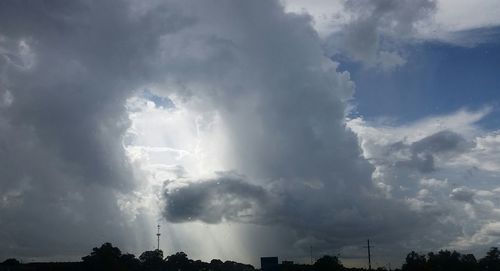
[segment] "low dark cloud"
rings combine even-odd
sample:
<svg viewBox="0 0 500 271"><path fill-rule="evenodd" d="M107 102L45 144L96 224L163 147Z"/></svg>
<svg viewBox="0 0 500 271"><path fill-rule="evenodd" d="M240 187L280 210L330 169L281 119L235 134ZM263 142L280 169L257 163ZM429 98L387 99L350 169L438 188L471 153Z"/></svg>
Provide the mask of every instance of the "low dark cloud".
<svg viewBox="0 0 500 271"><path fill-rule="evenodd" d="M199 221L207 223L235 222L262 225L276 225L293 230L296 235L295 245L300 247L303 242L315 245L316 249L324 249L325 251L354 243L361 243L368 236L376 239L379 244L392 245L390 240L398 240L408 238L417 232L409 234L408 229L415 230L415 226L421 227L430 222L421 214L411 211L395 201L385 199L365 194L355 194L343 195L329 187L317 189L295 183L292 188L287 182L279 183L274 182L273 186L265 188L259 185L253 184L247 179L238 175L222 173L218 178L203 180L195 180L178 188L167 189L164 194L165 204L164 216L169 221L176 223ZM302 249L308 249L308 245Z"/></svg>
<svg viewBox="0 0 500 271"><path fill-rule="evenodd" d="M166 207L164 213L166 219L176 223L196 220L200 220L207 223L219 223L223 221L234 221L238 222L255 221L268 209L274 208L268 202L270 200L266 190L259 186L248 183L240 176L233 176L229 174L224 174L218 178L209 180L198 180L197 182L165 192Z"/></svg>
<svg viewBox="0 0 500 271"><path fill-rule="evenodd" d="M461 187L453 189L450 195L450 198L457 201L460 201L468 203L473 203L474 201L475 192L472 190L468 188L464 187Z"/></svg>

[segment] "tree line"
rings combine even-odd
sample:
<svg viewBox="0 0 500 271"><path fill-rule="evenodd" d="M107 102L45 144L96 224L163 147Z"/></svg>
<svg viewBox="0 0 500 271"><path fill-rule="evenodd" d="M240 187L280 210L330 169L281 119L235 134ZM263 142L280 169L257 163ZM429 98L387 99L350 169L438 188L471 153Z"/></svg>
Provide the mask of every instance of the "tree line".
<svg viewBox="0 0 500 271"><path fill-rule="evenodd" d="M45 271L70 270L80 271L89 270L102 271L106 270L127 271L255 271L256 269L251 265L239 263L232 261L223 261L216 259L206 262L191 259L183 252L179 252L166 257L161 250L144 251L138 258L134 254L124 253L110 243L105 243L99 247L93 248L90 254L83 257L81 262L48 263L32 263L22 264L17 260L12 258L6 260L0 264L0 271ZM473 254L462 254L456 251L442 250L436 253L432 252L423 255L413 251L407 255L401 268L393 271L500 271L500 250L496 247L492 247L483 258L477 260ZM286 263L278 265L275 271L356 271L367 270L362 268L345 268L338 257L326 255L317 260L313 265ZM379 266L376 271L385 271L389 269Z"/></svg>
<svg viewBox="0 0 500 271"><path fill-rule="evenodd" d="M442 250L437 253L430 252L426 255L419 254L413 251L408 254L402 267L402 271L444 271L448 270L461 271L500 271L500 250L496 247L492 247L483 258L477 260L473 254L464 254L454 251Z"/></svg>

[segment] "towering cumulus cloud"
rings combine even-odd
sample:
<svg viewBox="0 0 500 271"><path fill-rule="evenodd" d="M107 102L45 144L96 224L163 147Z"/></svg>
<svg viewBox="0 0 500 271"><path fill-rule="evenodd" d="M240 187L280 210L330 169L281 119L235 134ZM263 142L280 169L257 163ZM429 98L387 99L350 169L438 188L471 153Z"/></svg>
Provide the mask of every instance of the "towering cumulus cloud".
<svg viewBox="0 0 500 271"><path fill-rule="evenodd" d="M136 208L132 216L125 199L139 195L138 188L142 183L125 153L123 137L130 125L126 104L129 98L145 87L157 94L176 98L177 104L200 116L216 116L225 142L210 158L222 161L209 176L197 175L178 164L179 178L165 182L163 215L170 222L199 221L214 223L237 222L262 225L277 225L294 233L295 243L322 243L325 249L360 243L369 236L381 243L405 237L409 228L427 223L395 200L384 199L372 182L373 166L362 157L356 136L345 127L346 101L352 98L354 85L347 72L339 72L336 64L325 56L316 32L310 27L310 17L286 13L277 1L210 0L206 1L44 1L32 2L15 0L0 2L0 239L0 255L45 256L75 254L107 239L129 248L148 246L147 231L141 230L141 210ZM409 149L426 152L416 145ZM453 134L443 134L456 141Z"/></svg>
<svg viewBox="0 0 500 271"><path fill-rule="evenodd" d="M380 196L371 179L373 168L361 155L356 136L344 126L346 102L352 96L353 86L348 73L337 71L336 64L324 56L318 37L310 26L308 17L284 13L281 6L271 1L217 1L217 5L209 1L194 5L183 3L198 21L174 38L179 44L169 44L170 50L177 52L172 63L183 71L169 81L168 89L188 90L190 96L202 100L202 112L215 111L223 124L228 144L217 154L228 157L221 170L229 170L234 173L220 173L211 178L191 179L187 185L175 186L176 180L170 181L165 194L165 218L174 222L199 220L210 223L232 221L263 224L277 224L293 230L297 235L296 244L313 244L332 248L350 244L361 244L366 237L378 238L382 242L403 237L407 229L419 225L418 215L407 210L395 201L390 201ZM235 173L240 175L227 178Z"/></svg>

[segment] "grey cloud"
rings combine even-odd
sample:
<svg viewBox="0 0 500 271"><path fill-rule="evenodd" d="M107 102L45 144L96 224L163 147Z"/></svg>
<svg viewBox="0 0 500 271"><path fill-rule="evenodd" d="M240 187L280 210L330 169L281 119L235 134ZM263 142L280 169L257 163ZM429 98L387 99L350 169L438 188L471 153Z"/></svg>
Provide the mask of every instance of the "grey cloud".
<svg viewBox="0 0 500 271"><path fill-rule="evenodd" d="M419 170L421 172L431 172L436 170L435 157L441 157L452 156L463 152L473 146L472 143L468 142L460 135L454 132L445 130L431 135L409 145L400 142L393 145L389 150L389 152L399 151L408 152L409 159L402 160L396 162L396 166L400 166L412 168Z"/></svg>
<svg viewBox="0 0 500 271"><path fill-rule="evenodd" d="M130 249L146 245L142 240L127 238L134 228L117 203L118 196L126 194L134 189L135 184L132 169L122 147L122 135L129 125L124 105L126 99L138 88L161 74L156 61L159 51L160 37L190 24L190 21L175 12L175 7L141 12L132 9L127 1L1 1L0 6L0 93L10 93L11 100L0 108L0 236L3 241L0 247L0 256L47 257L58 255L80 255L100 242L109 240Z"/></svg>
<svg viewBox="0 0 500 271"><path fill-rule="evenodd" d="M439 39L459 46L470 47L474 47L480 44L487 43L498 43L499 38L500 34L500 27L496 26L490 26L488 27L475 28L463 30L444 34L441 38L440 36Z"/></svg>
<svg viewBox="0 0 500 271"><path fill-rule="evenodd" d="M376 1L362 0L346 1L344 7L347 13L351 14L352 19L337 33L332 34L326 41L327 48L334 47L333 53L338 50L345 52L353 59L364 63L370 66L378 66L387 72L407 63L406 61L398 50L397 45L406 39L410 39L415 31L415 25L419 22L430 16L436 9L436 1L432 0L421 0L415 1L407 0L403 1L391 0Z"/></svg>
<svg viewBox="0 0 500 271"><path fill-rule="evenodd" d="M390 72L391 71L397 68L397 67L405 65L407 61L402 56L395 52L380 51L378 54L378 59L379 65L382 70Z"/></svg>
<svg viewBox="0 0 500 271"><path fill-rule="evenodd" d="M469 203L473 203L474 201L475 191L465 187L460 187L452 190L450 197L451 198L455 200L464 202Z"/></svg>
<svg viewBox="0 0 500 271"><path fill-rule="evenodd" d="M285 228L294 230L296 239L294 245L305 249L304 242L314 242L316 248L326 251L355 243L360 243L368 236L376 239L379 244L392 245L391 238L402 239L414 234L407 231L429 223L422 214L412 212L403 207L398 202L365 195L352 195L345 197L338 195L332 197L333 190L316 189L303 185L294 184L294 187L280 189L279 186L289 186L287 182L277 183L266 187L252 183L242 176L223 174L217 178L206 180L196 180L178 188L165 189L164 197L166 206L164 210L164 215L167 220L175 223L195 221L202 221L206 223L235 222L262 225L278 225ZM425 216L435 216L428 212Z"/></svg>
<svg viewBox="0 0 500 271"><path fill-rule="evenodd" d="M209 180L199 180L186 186L165 191L165 200L166 206L164 213L166 219L173 222L184 222L194 220L200 220L207 223L219 223L224 220L243 222L260 219L255 217L260 215L265 208L268 197L267 192L262 187L245 182L240 176L235 176L224 174L217 178Z"/></svg>
<svg viewBox="0 0 500 271"><path fill-rule="evenodd" d="M411 150L413 153L430 152L434 153L455 152L460 152L466 150L470 146L462 136L456 133L451 131L446 130L434 134L424 138L416 142L411 145Z"/></svg>

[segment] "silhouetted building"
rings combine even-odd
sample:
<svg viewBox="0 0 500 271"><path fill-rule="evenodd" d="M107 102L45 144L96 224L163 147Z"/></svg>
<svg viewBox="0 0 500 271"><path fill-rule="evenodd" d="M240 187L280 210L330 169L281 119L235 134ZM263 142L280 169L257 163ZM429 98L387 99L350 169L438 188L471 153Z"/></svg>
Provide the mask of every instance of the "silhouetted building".
<svg viewBox="0 0 500 271"><path fill-rule="evenodd" d="M278 257L261 257L261 271L278 271L279 269Z"/></svg>

